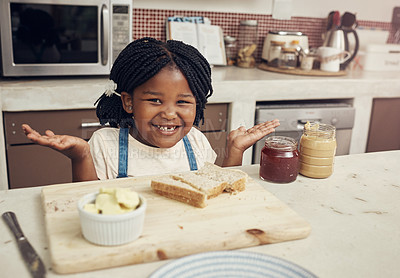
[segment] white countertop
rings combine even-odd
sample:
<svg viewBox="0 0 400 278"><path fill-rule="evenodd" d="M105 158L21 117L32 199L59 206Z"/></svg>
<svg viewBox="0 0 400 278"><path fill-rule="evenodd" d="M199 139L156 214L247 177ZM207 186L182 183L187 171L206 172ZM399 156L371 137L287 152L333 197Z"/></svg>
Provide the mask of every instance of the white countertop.
<svg viewBox="0 0 400 278"><path fill-rule="evenodd" d="M356 110L354 126L352 132L350 150L352 154L365 152L366 148L373 98L400 97L400 72L382 72L350 71L344 76L327 77L317 76L302 76L269 72L255 68L251 69L238 68L239 67L213 67L212 72L214 94L209 98L209 103L230 103L229 112L228 129L232 130L242 126L249 128L254 125L256 102L261 101L292 100L321 99L349 99ZM3 111L56 110L94 108L94 103L102 93L108 77L98 77L32 78L0 80L0 106ZM0 189L6 188L8 183L5 153L0 151ZM251 162L251 150L247 150L244 155L243 163L248 166ZM0 135L0 149L5 150L4 137ZM4 135L2 115L0 113L0 133Z"/></svg>
<svg viewBox="0 0 400 278"><path fill-rule="evenodd" d="M334 174L326 179L311 179L300 175L295 182L288 184L277 184L261 181L258 177L259 165L251 165L240 167L265 188L285 203L311 224L312 228L311 234L304 239L247 248L242 250L264 253L288 260L305 268L320 277L400 277L400 267L398 260L400 253L400 180L398 174L400 170L400 151L392 151L341 156L336 157ZM72 275L58 275L50 270L50 256L48 252L40 193L42 187L0 191L0 213L10 210L15 212L24 232L43 260L48 270L48 277L147 277L155 270L171 260L115 268ZM0 221L0 233L2 237L0 244L0 266L2 277L30 277L20 255L14 238L3 221Z"/></svg>

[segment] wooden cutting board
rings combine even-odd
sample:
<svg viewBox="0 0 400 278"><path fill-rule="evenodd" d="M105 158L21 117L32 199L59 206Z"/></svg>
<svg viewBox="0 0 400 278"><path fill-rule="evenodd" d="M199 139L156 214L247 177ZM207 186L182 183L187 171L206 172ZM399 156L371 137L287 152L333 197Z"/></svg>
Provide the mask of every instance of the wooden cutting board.
<svg viewBox="0 0 400 278"><path fill-rule="evenodd" d="M151 190L149 177L142 178L130 178L102 181L75 183L47 186L42 189L42 198L46 228L53 270L58 273L74 273L131 264L136 264L166 259L177 258L191 254L209 251L234 249L305 238L309 235L311 229L308 223L285 204L252 179L248 178L246 190L235 195L224 193L213 199L208 200L208 206L204 208L196 208L158 195ZM148 201L143 233L141 237L132 243L114 247L98 246L90 243L84 239L81 233L77 205L78 199L88 193L97 192L100 187L129 187L143 195Z"/></svg>

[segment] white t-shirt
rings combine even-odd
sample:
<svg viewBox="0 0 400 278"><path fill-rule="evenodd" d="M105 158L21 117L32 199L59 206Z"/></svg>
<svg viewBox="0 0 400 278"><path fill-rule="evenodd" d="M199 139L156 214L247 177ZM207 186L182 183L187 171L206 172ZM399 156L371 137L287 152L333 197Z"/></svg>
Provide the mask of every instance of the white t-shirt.
<svg viewBox="0 0 400 278"><path fill-rule="evenodd" d="M174 146L170 148L158 148L148 146L138 141L129 134L128 153L128 168L127 172L128 176L137 176L161 174L185 171L189 171L190 168L183 140L181 140ZM118 175L119 139L119 129L115 128L102 128L94 133L89 141L90 148L97 174L99 179L115 179ZM202 132L193 127L187 135L195 155L198 168L202 167L205 162L209 162L214 163L217 156L207 139Z"/></svg>

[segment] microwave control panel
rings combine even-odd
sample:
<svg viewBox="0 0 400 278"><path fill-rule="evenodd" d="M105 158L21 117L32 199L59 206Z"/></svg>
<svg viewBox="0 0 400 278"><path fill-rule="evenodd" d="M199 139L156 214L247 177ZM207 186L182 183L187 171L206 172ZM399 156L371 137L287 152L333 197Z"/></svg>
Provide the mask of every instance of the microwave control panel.
<svg viewBox="0 0 400 278"><path fill-rule="evenodd" d="M130 41L130 19L131 15L130 14L128 5L114 5L112 9L112 61L113 63L119 54L126 46Z"/></svg>

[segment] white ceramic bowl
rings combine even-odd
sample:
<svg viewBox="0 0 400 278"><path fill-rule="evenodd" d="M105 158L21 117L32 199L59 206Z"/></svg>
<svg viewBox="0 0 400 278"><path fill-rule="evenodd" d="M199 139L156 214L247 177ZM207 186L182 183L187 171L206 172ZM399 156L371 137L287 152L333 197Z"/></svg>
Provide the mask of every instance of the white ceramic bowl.
<svg viewBox="0 0 400 278"><path fill-rule="evenodd" d="M92 213L85 210L83 208L85 204L94 202L98 193L91 193L82 197L78 202L78 208L82 233L85 239L92 243L100 245L120 245L128 243L137 239L142 233L145 215L145 212L147 205L146 199L139 194L140 204L138 208L130 212L116 215L105 215Z"/></svg>

